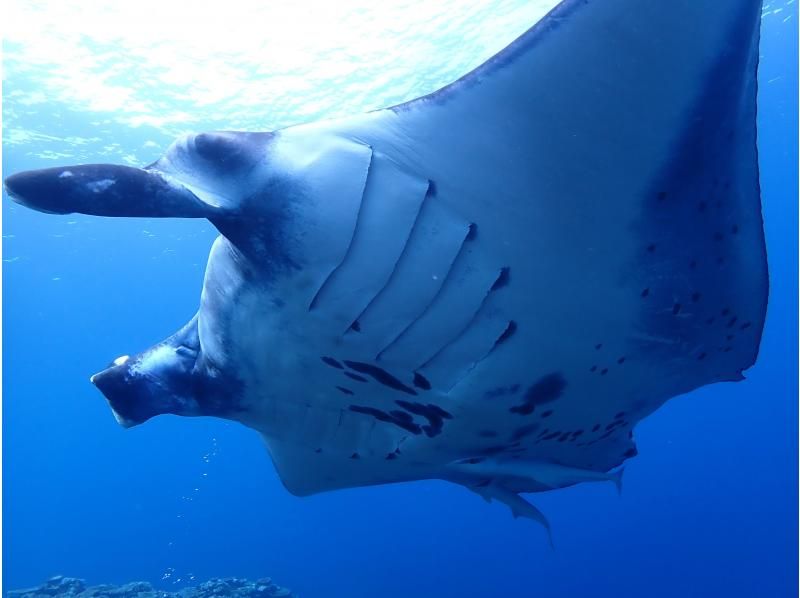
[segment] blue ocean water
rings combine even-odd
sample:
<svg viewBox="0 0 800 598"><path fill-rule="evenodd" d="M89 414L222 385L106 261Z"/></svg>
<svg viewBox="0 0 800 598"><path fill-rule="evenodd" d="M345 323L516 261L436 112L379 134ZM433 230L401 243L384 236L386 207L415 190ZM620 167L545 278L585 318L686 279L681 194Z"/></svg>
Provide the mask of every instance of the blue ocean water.
<svg viewBox="0 0 800 598"><path fill-rule="evenodd" d="M673 400L636 428L639 456L629 462L621 498L607 485L579 486L535 497L553 525L557 550L550 549L540 529L454 485L427 482L342 491L300 499L285 492L257 435L234 423L207 418L160 417L125 432L87 379L115 356L147 348L180 326L196 308L206 257L215 232L205 221L108 219L38 214L3 200L3 589L27 586L59 573L99 583L145 579L169 590L214 576L271 577L305 597L452 596L776 597L797 595L797 3L790 0L765 5L759 81L759 140L764 211L771 276L770 306L760 357L743 383L711 386ZM153 1L114 5L16 1L4 10L9 32L4 40L3 173L80 162L150 163L180 132L225 129L262 130L389 105L434 90L484 61L531 25L548 2L398 2L379 10L371 2L346 2L309 11L303 2L196 4L191 10Z"/></svg>

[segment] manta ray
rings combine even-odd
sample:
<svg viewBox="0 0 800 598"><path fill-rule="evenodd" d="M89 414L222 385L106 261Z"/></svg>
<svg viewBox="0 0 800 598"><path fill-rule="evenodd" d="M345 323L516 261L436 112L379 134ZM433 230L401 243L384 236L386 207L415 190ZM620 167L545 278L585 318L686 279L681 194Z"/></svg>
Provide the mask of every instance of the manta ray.
<svg viewBox="0 0 800 598"><path fill-rule="evenodd" d="M213 132L182 136L156 162L143 168L98 163L14 173L4 183L12 200L41 212L122 217L207 218L221 233L211 248L198 311L177 333L137 355L123 355L91 378L122 426L132 427L160 414L221 417L239 422L261 433L284 486L296 496L365 485L432 479L450 481L510 507L513 513L549 525L543 515L522 495L593 481L610 481L621 487L622 463L635 455L634 426L670 398L711 383L740 380L756 358L766 310L768 284L756 148L756 90L761 0L671 0L564 0L512 44L470 73L437 91L402 104L347 118L304 124L269 132Z"/></svg>

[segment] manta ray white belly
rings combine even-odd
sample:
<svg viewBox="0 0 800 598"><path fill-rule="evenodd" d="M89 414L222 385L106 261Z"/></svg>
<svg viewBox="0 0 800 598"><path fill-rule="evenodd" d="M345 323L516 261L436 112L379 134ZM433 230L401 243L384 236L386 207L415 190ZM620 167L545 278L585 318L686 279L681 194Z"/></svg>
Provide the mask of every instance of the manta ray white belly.
<svg viewBox="0 0 800 598"><path fill-rule="evenodd" d="M669 398L713 382L739 380L756 357L766 306L767 281L755 140L755 94L760 1L735 0L722 12L709 0L611 0L588 3L567 0L511 46L471 74L432 95L363 116L263 133L216 133L187 136L174 144L162 159L144 170L97 164L21 173L5 181L12 198L37 210L123 216L208 217L222 233L211 252L198 314L179 332L148 351L119 362L93 377L123 425L134 425L161 413L216 415L239 421L262 433L285 485L297 495L353 486L432 478L447 479L507 504L514 513L547 523L518 493L542 491L588 481L620 482L621 471L606 473L636 453L632 427Z"/></svg>

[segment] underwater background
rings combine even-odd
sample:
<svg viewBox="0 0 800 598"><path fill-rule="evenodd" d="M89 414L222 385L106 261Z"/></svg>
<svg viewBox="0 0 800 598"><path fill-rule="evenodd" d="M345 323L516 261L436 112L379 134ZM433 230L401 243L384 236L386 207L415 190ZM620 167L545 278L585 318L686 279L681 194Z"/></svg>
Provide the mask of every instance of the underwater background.
<svg viewBox="0 0 800 598"><path fill-rule="evenodd" d="M713 385L672 400L636 428L639 456L627 462L623 495L607 484L589 484L537 495L534 500L552 524L556 549L551 551L543 531L530 521L512 519L507 509L445 482L424 482L340 491L304 498L292 497L283 487L256 432L218 419L163 416L124 431L88 378L118 355L139 352L177 330L196 310L208 250L216 233L208 222L195 220L118 219L43 215L14 205L3 194L3 590L34 585L58 573L95 583L146 580L167 591L220 576L270 577L303 597L456 596L774 597L797 596L797 271L798 172L797 135L797 2L782 0L765 3L762 30L758 118L762 192L771 281L770 305L759 359L742 383ZM3 173L82 162L151 163L183 131L264 130L391 105L435 90L472 69L525 31L554 3L513 0L477 3L464 0L380 2L362 0L310 5L305 1L194 3L140 0L134 3L11 1L3 5Z"/></svg>

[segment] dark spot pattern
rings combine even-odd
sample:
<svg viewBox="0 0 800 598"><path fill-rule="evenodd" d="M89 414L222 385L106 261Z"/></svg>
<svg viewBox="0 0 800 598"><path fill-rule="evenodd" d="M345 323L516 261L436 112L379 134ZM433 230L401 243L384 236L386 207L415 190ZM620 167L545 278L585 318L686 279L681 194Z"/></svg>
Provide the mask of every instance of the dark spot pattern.
<svg viewBox="0 0 800 598"><path fill-rule="evenodd" d="M337 389L343 393L347 395L354 395L353 391L347 388L340 386L336 386Z"/></svg>
<svg viewBox="0 0 800 598"><path fill-rule="evenodd" d="M399 380L381 368L367 363L344 360L344 364L357 372L370 376L376 381L390 388L412 395L417 395L417 392L404 384Z"/></svg>
<svg viewBox="0 0 800 598"><path fill-rule="evenodd" d="M423 390L430 390L431 386L430 382L422 375L416 372L414 374L413 382L414 386Z"/></svg>
<svg viewBox="0 0 800 598"><path fill-rule="evenodd" d="M560 373L554 372L543 377L527 389L522 404L509 408L510 412L522 415L528 415L532 413L537 405L545 404L553 401L557 399L561 396L566 385L566 381Z"/></svg>
<svg viewBox="0 0 800 598"><path fill-rule="evenodd" d="M553 410L547 410L543 412L542 412L540 416L542 418L546 418L551 416L554 412Z"/></svg>
<svg viewBox="0 0 800 598"><path fill-rule="evenodd" d="M432 404L428 404L414 403L397 399L396 404L410 413L421 416L428 420L428 425L422 425L421 430L429 437L434 437L441 433L444 419L452 419L452 414L437 406Z"/></svg>
<svg viewBox="0 0 800 598"><path fill-rule="evenodd" d="M350 325L350 329L355 332L361 332L361 327L360 322L357 320Z"/></svg>
<svg viewBox="0 0 800 598"><path fill-rule="evenodd" d="M331 357L325 356L324 356L320 358L324 363L334 368L339 369L344 369L344 368L340 362L339 362L335 359Z"/></svg>
<svg viewBox="0 0 800 598"><path fill-rule="evenodd" d="M413 418L410 418L407 413L396 411L392 412L393 414L402 413L402 416L398 417L375 408L367 406L350 405L349 410L353 412L371 416L380 421L393 424L416 435L422 434L422 430L420 426L413 422Z"/></svg>

